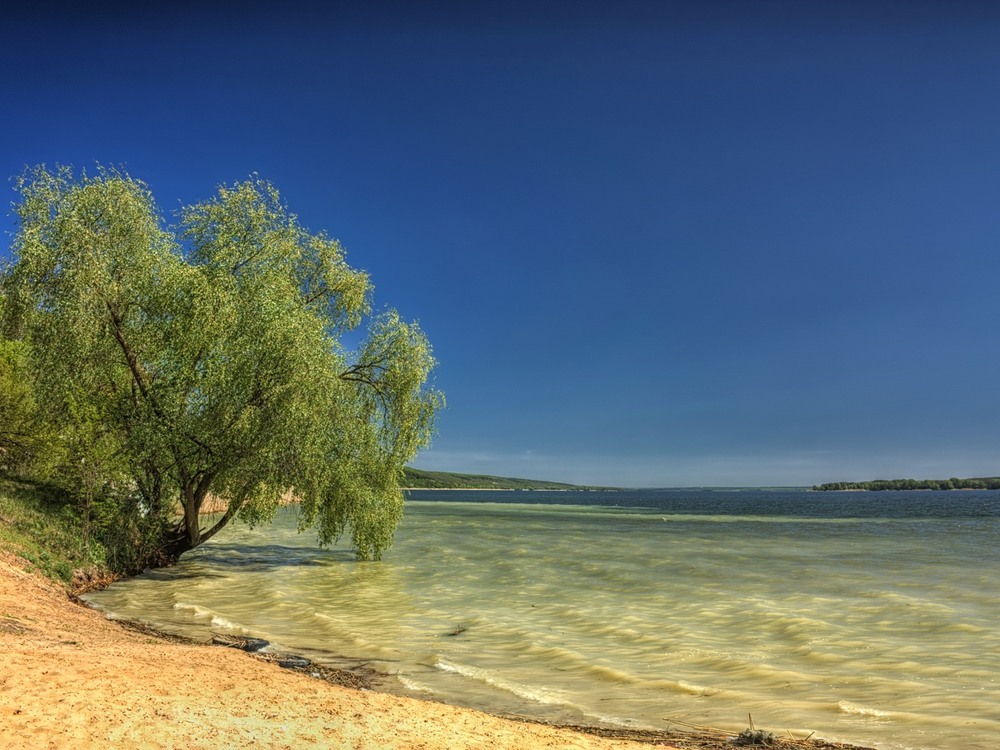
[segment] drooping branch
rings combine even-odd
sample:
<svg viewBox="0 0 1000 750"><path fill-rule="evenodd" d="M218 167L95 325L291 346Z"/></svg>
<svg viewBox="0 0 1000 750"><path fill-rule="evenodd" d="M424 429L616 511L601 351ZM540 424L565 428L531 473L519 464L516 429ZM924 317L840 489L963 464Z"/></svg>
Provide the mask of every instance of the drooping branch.
<svg viewBox="0 0 1000 750"><path fill-rule="evenodd" d="M389 369L378 361L375 362L361 363L353 365L340 373L337 377L342 380L363 383L378 388L381 380L371 374L374 371L385 373Z"/></svg>
<svg viewBox="0 0 1000 750"><path fill-rule="evenodd" d="M229 501L227 509L221 518L209 529L201 532L200 537L201 541L204 542L212 538L227 525L241 508L244 501L238 501L234 499Z"/></svg>

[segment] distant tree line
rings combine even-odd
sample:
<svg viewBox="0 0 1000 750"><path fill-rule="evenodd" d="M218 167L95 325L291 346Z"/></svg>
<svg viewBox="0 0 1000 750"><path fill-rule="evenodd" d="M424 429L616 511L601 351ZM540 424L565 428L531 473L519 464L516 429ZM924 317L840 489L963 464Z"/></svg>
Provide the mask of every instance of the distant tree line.
<svg viewBox="0 0 1000 750"><path fill-rule="evenodd" d="M584 486L549 481L447 472L429 471L405 467L403 481L407 489L446 489L539 490L550 490L554 491L569 490L607 490L613 488Z"/></svg>
<svg viewBox="0 0 1000 750"><path fill-rule="evenodd" d="M821 491L836 491L859 490L878 491L901 490L991 490L1000 489L1000 477L990 477L988 478L971 478L929 479L921 480L909 479L877 480L862 482L840 482L826 483L814 486L812 490Z"/></svg>
<svg viewBox="0 0 1000 750"><path fill-rule="evenodd" d="M428 471L405 467L403 480L407 488L418 489L517 489L558 490L579 489L573 485L553 482L492 476Z"/></svg>

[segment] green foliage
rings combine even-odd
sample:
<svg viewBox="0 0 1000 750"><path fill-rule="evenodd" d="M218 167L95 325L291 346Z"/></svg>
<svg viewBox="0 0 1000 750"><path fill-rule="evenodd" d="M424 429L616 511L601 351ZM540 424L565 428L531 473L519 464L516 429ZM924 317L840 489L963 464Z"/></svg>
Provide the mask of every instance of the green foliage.
<svg viewBox="0 0 1000 750"><path fill-rule="evenodd" d="M79 501L85 525L125 530L121 547L137 551L135 564L164 562L205 541L237 515L252 524L267 522L289 488L303 501L303 527L316 526L321 543L330 543L349 529L359 557L376 557L389 545L402 509L399 482L404 464L429 442L435 413L444 400L427 382L435 361L423 332L391 311L372 317L368 275L350 268L338 241L302 229L272 186L257 178L219 189L214 199L183 209L175 226L163 222L147 186L118 171L101 169L94 177L39 167L18 180L20 226L13 245L16 262L4 276L4 329L10 337L29 343L31 373L58 451L52 477ZM205 528L199 511L209 494L229 502L223 517ZM339 338L367 322L367 336L358 353L346 351Z"/></svg>
<svg viewBox="0 0 1000 750"><path fill-rule="evenodd" d="M991 490L1000 489L1000 478L992 477L990 478L952 478L944 480L932 479L918 480L912 479L878 480L859 482L838 482L821 484L813 487L814 491L844 491L855 490L878 491L903 490Z"/></svg>
<svg viewBox="0 0 1000 750"><path fill-rule="evenodd" d="M37 423L37 409L30 377L27 345L22 342L0 339L0 469L24 469L38 450L39 444L39 431Z"/></svg>

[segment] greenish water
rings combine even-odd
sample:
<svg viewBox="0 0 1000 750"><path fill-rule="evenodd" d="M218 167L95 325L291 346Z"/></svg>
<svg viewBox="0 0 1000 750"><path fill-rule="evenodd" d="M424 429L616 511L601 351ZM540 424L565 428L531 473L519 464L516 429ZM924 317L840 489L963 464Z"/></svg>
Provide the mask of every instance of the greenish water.
<svg viewBox="0 0 1000 750"><path fill-rule="evenodd" d="M170 570L153 572L89 596L89 602L117 617L144 620L159 628L200 638L215 632L252 634L272 641L278 647L337 665L362 660L393 676L386 689L499 712L579 722L663 728L680 721L740 731L750 712L757 727L887 748L991 749L1000 746L1000 550L1000 493L856 493L659 491L626 493L415 493L395 545L381 563L356 563L348 549L317 550L310 535L294 533L294 509L285 509L274 526L253 530L236 525Z"/></svg>

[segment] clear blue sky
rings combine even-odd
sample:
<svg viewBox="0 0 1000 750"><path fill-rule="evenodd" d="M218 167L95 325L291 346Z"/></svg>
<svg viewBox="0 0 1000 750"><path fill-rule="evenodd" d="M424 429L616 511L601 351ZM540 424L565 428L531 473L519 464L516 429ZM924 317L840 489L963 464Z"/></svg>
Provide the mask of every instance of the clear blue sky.
<svg viewBox="0 0 1000 750"><path fill-rule="evenodd" d="M435 443L416 463L423 468L635 486L802 484L841 479L997 475L1000 463L1000 2L545 2L359 3L178 4L151 10L141 3L104 11L39 4L6 13L0 28L0 175L13 177L29 164L120 165L151 186L165 211L210 196L216 185L259 173L274 183L307 227L337 236L376 283L376 301L421 322L440 360L435 380L449 398Z"/></svg>

